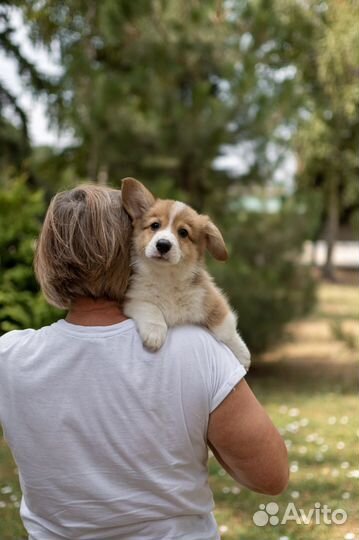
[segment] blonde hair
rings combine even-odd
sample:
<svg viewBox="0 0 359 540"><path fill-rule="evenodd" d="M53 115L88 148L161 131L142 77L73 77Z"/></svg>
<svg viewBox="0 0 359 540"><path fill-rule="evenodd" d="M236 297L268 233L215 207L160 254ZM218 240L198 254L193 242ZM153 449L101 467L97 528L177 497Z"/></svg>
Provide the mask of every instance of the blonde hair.
<svg viewBox="0 0 359 540"><path fill-rule="evenodd" d="M60 308L69 308L74 300L79 297L106 298L121 303L127 287L130 273L130 245L132 228L130 220L122 206L121 191L94 185L81 185L71 190L62 192L54 196L49 206L37 244L34 263L35 273L44 295L50 304Z"/></svg>

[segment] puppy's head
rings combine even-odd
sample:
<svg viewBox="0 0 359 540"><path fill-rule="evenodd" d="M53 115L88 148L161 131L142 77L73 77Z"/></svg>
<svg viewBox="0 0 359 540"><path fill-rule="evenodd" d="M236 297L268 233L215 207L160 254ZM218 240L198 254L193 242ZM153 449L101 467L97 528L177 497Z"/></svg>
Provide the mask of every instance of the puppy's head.
<svg viewBox="0 0 359 540"><path fill-rule="evenodd" d="M168 264L175 265L182 263L191 266L203 258L206 248L218 260L223 261L228 258L226 247L222 236L219 230L213 223L208 216L201 215L184 203L176 201L156 199L144 185L132 178L125 178L122 182L122 202L125 209L131 218L134 226L134 248L136 257L153 261L159 264Z"/></svg>

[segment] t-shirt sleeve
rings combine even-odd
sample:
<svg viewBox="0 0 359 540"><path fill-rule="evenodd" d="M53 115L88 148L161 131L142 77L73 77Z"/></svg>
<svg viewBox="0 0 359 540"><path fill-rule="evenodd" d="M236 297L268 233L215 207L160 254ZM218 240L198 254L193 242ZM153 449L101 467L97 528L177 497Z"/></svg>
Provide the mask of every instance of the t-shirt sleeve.
<svg viewBox="0 0 359 540"><path fill-rule="evenodd" d="M246 370L240 363L229 348L222 343L218 342L214 337L209 336L208 351L210 361L209 370L209 392L210 396L209 411L211 414L219 405L246 374Z"/></svg>

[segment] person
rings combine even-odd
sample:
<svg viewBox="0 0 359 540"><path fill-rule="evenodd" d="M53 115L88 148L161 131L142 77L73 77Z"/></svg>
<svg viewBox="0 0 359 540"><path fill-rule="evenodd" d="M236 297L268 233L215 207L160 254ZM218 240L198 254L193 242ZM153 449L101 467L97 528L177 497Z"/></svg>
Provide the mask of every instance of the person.
<svg viewBox="0 0 359 540"><path fill-rule="evenodd" d="M288 483L287 453L283 440L245 381L245 371L230 351L203 327L183 326L170 329L165 345L154 354L144 348L133 321L125 317L121 307L130 275L131 222L121 206L121 191L93 185L58 193L50 204L36 248L35 271L45 297L52 305L69 310L65 318L43 328L11 331L0 338L0 421L18 467L22 494L20 514L30 540L104 540L108 538L132 540L214 540L220 538L213 514L213 498L208 482L208 445L223 467L236 481L254 491L275 496L283 491Z"/></svg>

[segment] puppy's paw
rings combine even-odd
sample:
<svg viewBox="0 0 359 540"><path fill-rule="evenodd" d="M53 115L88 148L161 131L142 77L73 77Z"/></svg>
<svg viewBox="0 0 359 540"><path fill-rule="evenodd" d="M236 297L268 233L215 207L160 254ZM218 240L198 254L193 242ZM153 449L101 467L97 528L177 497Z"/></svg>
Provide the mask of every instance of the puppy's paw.
<svg viewBox="0 0 359 540"><path fill-rule="evenodd" d="M165 341L167 334L167 326L165 325L153 323L147 323L146 325L142 325L140 329L140 333L144 346L150 350L154 352L161 348Z"/></svg>

